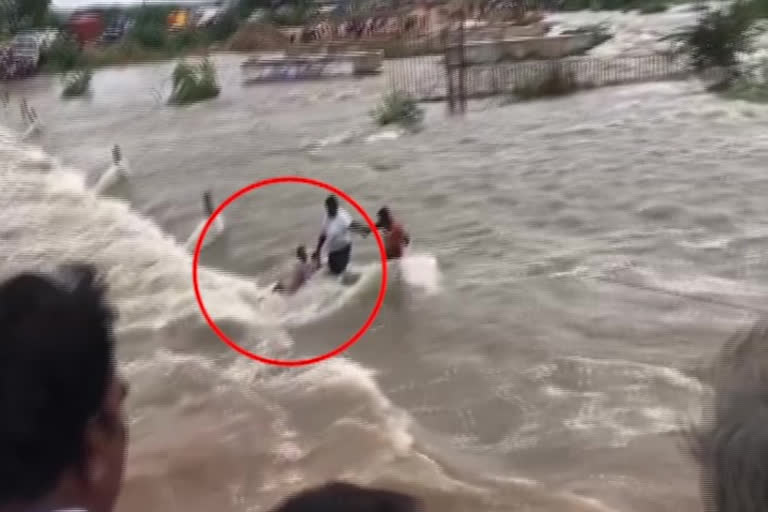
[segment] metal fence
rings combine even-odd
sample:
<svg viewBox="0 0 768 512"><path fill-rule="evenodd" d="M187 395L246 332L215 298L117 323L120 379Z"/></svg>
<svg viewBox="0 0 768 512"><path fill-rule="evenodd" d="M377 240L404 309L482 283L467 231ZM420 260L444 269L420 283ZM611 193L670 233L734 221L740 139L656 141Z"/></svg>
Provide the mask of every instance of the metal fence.
<svg viewBox="0 0 768 512"><path fill-rule="evenodd" d="M392 89L406 92L419 101L451 100L449 89L454 95L463 90L467 98L473 98L512 93L523 89L532 90L543 86L554 78L568 81L574 89L580 89L646 81L680 79L688 76L688 67L685 60L677 56L653 54L649 55L599 58L595 57L572 57L560 59L479 64L446 67L444 58L440 56L429 56L392 61L389 65L390 85ZM461 87L454 86L457 79L464 82ZM454 82L453 88L448 81L449 75Z"/></svg>

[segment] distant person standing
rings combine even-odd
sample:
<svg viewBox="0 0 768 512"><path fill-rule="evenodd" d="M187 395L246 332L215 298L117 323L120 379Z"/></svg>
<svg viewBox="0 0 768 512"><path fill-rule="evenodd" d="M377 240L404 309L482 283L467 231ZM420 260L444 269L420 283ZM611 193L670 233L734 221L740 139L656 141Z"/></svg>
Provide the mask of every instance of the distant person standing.
<svg viewBox="0 0 768 512"><path fill-rule="evenodd" d="M319 261L321 248L327 243L328 257L328 267L331 275L339 275L343 274L350 260L352 247L351 232L355 232L366 237L370 232L369 228L353 220L347 211L339 206L338 201L335 195L329 195L325 201L326 215L321 230L316 249L312 256L313 260Z"/></svg>
<svg viewBox="0 0 768 512"><path fill-rule="evenodd" d="M383 207L378 211L376 227L383 230L384 234L384 242L387 259L398 259L402 257L405 249L410 243L410 237L401 224L395 220L388 207Z"/></svg>
<svg viewBox="0 0 768 512"><path fill-rule="evenodd" d="M0 460L0 512L112 512L121 487L127 442L127 424L122 411L126 388L117 373L113 329L114 315L93 269L87 266L66 266L51 274L23 273L0 283Z"/></svg>

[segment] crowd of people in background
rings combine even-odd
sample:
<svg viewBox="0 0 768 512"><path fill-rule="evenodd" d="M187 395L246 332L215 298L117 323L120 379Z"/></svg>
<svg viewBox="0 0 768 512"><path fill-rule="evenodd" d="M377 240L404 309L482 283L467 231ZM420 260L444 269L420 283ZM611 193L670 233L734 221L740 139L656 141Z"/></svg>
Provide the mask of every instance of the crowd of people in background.
<svg viewBox="0 0 768 512"><path fill-rule="evenodd" d="M116 363L114 324L116 317L105 284L93 266L77 264L60 267L52 271L19 273L0 283L0 502L0 512L109 512L113 510L121 490L128 440L128 424L122 407L129 388L121 377ZM755 512L768 510L768 428L768 322L761 322L726 344L712 369L713 402L700 426L691 426L687 439L701 470L701 496L706 512ZM336 482L289 497L272 512L416 512L424 509L419 499L399 493Z"/></svg>
<svg viewBox="0 0 768 512"><path fill-rule="evenodd" d="M396 16L388 16L372 17L360 20L349 20L338 23L327 21L321 21L302 29L298 40L303 43L318 41L328 41L340 39L365 39L385 36L391 38L402 37L408 35L422 35L428 31L428 16L413 15L402 19Z"/></svg>

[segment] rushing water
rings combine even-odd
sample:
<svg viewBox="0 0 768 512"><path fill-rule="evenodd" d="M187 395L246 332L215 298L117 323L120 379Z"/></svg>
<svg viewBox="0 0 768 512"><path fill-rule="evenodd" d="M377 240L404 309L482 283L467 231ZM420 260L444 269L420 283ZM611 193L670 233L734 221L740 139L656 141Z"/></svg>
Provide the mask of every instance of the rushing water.
<svg viewBox="0 0 768 512"><path fill-rule="evenodd" d="M696 413L704 388L695 375L727 336L753 319L768 296L768 274L762 256L768 249L767 107L721 101L693 83L663 83L597 90L563 99L499 107L493 102L475 103L463 120L446 118L442 105L429 105L425 131L411 136L373 129L367 114L384 88L384 78L240 87L237 56L218 58L223 93L218 99L182 109L163 106L171 64L154 64L98 71L90 100L59 101L59 82L47 76L13 85L11 106L0 113L5 128L0 136L2 273L72 259L92 260L106 273L120 317L119 344L123 369L131 382L132 447L121 510L262 511L293 490L334 478L385 485L424 497L431 511L697 511L696 469L679 450L678 424ZM440 282L423 289L392 277L385 305L369 333L342 357L308 368L274 369L237 355L214 336L199 313L191 285L191 258L181 245L201 219L200 193L210 187L218 201L255 180L292 173L327 180L354 196L370 214L386 202L414 234L414 253L437 258ZM363 277L350 288L319 279L289 300L272 297L265 287L289 260L296 243L313 243L322 215L323 192L298 185L282 185L251 193L226 210L227 233L204 251L201 284L206 305L225 332L249 349L274 357L309 357L334 347L359 328L373 305L381 276L372 239L356 242L353 265ZM109 163L109 148L119 142L134 174L115 198L96 197L89 189ZM31 147L17 144L19 97L27 96L46 126Z"/></svg>

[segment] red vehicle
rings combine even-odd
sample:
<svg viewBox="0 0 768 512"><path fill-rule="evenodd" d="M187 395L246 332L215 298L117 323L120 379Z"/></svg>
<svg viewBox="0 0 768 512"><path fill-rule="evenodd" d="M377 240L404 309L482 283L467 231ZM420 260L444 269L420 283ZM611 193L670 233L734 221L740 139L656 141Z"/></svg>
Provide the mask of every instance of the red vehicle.
<svg viewBox="0 0 768 512"><path fill-rule="evenodd" d="M98 40L102 35L105 28L102 16L98 13L77 13L72 16L69 21L69 29L75 36L81 45Z"/></svg>

